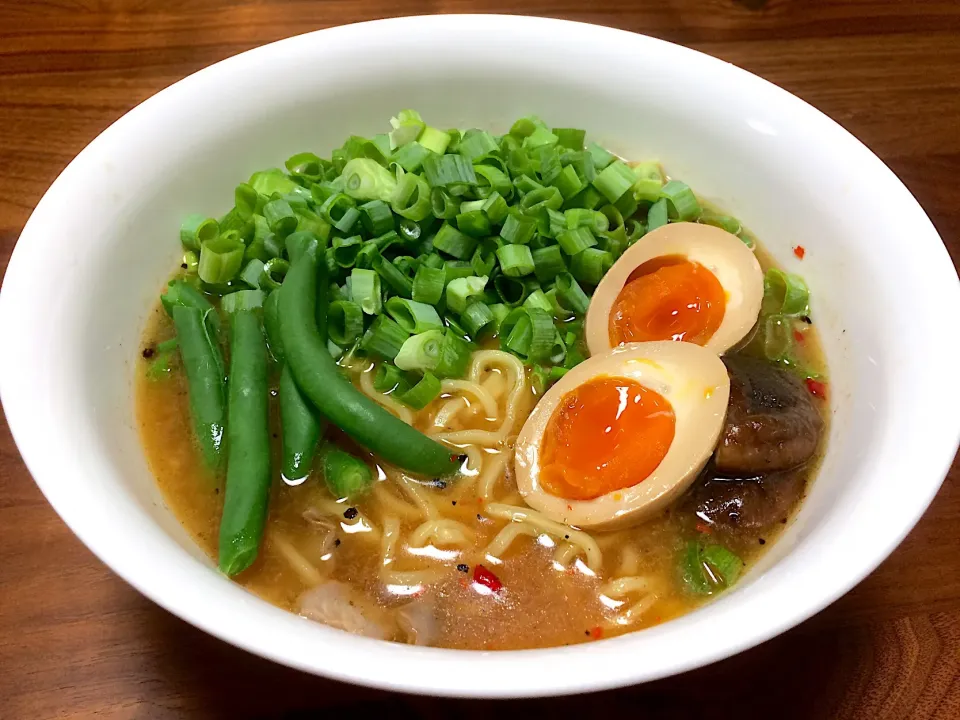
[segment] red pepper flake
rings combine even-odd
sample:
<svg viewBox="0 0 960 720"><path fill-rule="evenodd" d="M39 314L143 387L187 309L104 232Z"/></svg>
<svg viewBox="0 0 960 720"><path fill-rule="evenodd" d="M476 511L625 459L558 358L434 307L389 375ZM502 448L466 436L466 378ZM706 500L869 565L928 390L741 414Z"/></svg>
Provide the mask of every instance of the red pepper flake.
<svg viewBox="0 0 960 720"><path fill-rule="evenodd" d="M572 511L572 505L568 504L567 506L567 510L570 511Z"/></svg>
<svg viewBox="0 0 960 720"><path fill-rule="evenodd" d="M592 640L597 640L603 638L603 628L599 626L595 626L589 630L589 634Z"/></svg>
<svg viewBox="0 0 960 720"><path fill-rule="evenodd" d="M805 257L805 248L801 245L797 245L799 246L794 247L793 251L796 257L801 260Z"/></svg>
<svg viewBox="0 0 960 720"><path fill-rule="evenodd" d="M805 342L805 334L798 330L793 330L793 337L796 343L801 343Z"/></svg>
<svg viewBox="0 0 960 720"><path fill-rule="evenodd" d="M827 399L827 385L813 378L807 378L805 382L808 390L811 394L818 398L823 399Z"/></svg>
<svg viewBox="0 0 960 720"><path fill-rule="evenodd" d="M494 573L481 564L475 566L473 577L473 581L478 584L488 589L492 592L499 592L503 587L501 582Z"/></svg>
<svg viewBox="0 0 960 720"><path fill-rule="evenodd" d="M696 524L696 530L701 533L708 534L712 534L712 530L709 526L701 522Z"/></svg>

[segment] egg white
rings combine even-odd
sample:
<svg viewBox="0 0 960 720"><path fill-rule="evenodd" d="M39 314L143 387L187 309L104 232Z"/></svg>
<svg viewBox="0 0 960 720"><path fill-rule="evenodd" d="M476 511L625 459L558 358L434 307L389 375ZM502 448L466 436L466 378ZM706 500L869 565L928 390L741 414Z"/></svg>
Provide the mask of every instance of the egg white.
<svg viewBox="0 0 960 720"><path fill-rule="evenodd" d="M713 452L722 429L730 391L729 378L725 367L715 352L690 343L659 341L625 344L589 359L572 369L543 396L523 426L515 444L515 468L518 487L527 504L553 520L578 527L614 528L638 523L673 502L688 488ZM662 395L672 406L676 418L674 439L663 459L651 474L634 486L611 492L592 500L573 500L552 495L539 484L540 448L546 428L564 396L591 379L607 376L631 379Z"/></svg>

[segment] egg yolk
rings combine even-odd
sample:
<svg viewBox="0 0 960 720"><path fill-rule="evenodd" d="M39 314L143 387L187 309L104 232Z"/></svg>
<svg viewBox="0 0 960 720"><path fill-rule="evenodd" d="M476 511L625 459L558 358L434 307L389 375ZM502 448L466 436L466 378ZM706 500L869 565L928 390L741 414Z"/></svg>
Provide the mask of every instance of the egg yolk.
<svg viewBox="0 0 960 720"><path fill-rule="evenodd" d="M684 341L704 346L721 325L725 310L725 291L715 275L702 265L681 256L667 256L654 259L642 264L631 274L614 303L609 319L609 335L612 346L630 342L667 340Z"/></svg>
<svg viewBox="0 0 960 720"><path fill-rule="evenodd" d="M633 380L602 375L586 382L564 396L546 426L540 449L540 484L550 494L567 499L591 500L613 491L631 487L647 478L662 461L672 443L675 432L675 414L671 405L663 396Z"/></svg>

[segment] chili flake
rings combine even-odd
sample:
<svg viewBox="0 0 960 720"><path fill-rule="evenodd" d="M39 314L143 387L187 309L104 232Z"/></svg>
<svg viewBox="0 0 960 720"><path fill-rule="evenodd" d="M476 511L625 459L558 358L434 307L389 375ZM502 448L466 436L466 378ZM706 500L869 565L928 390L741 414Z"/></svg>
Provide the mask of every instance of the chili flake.
<svg viewBox="0 0 960 720"><path fill-rule="evenodd" d="M474 583L482 586L495 593L500 591L504 586L494 573L481 564L477 564L474 569L473 578Z"/></svg>
<svg viewBox="0 0 960 720"><path fill-rule="evenodd" d="M827 388L826 384L812 378L807 378L805 382L807 388L810 393L816 397L822 399L827 399Z"/></svg>
<svg viewBox="0 0 960 720"><path fill-rule="evenodd" d="M805 255L805 248L801 245L797 245L799 246L794 247L793 251L795 255L798 259L803 259Z"/></svg>

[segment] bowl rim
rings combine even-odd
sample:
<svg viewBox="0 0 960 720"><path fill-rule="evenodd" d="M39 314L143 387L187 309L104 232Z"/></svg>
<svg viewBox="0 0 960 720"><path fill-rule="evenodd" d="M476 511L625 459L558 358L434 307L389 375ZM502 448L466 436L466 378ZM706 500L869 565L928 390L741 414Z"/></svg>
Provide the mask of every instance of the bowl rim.
<svg viewBox="0 0 960 720"><path fill-rule="evenodd" d="M709 646L673 658L654 669L641 672L619 661L640 636L636 633L577 646L517 651L465 651L413 647L356 637L328 628L318 628L318 637L343 652L346 659L294 651L272 641L268 634L226 624L216 608L194 605L164 588L104 541L83 517L65 502L57 480L41 473L43 446L34 440L42 428L25 394L17 385L24 358L0 349L0 394L12 434L25 463L44 495L67 525L102 562L154 602L206 632L250 652L297 669L348 682L413 693L465 697L522 697L569 694L607 689L662 678L708 664L753 647L808 619L851 589L878 566L896 548L933 500L951 465L960 439L960 418L939 433L945 439L939 457L928 458L929 478L895 525L880 540L848 564L844 577L833 577L820 591L806 596L801 606L782 616L763 617L749 633L718 636ZM724 61L686 47L624 30L565 20L513 15L465 14L392 18L323 29L287 38L243 52L195 72L145 100L103 131L64 169L39 202L23 230L11 256L0 296L0 336L9 328L14 310L22 305L25 283L12 283L35 264L33 248L45 214L54 208L50 197L68 191L77 167L94 158L112 137L148 118L152 111L197 91L251 62L266 60L277 51L294 52L321 38L325 41L359 39L371 32L444 31L471 23L502 22L533 32L585 36L598 42L635 43L705 67L774 101L850 151L851 156L878 175L917 226L917 240L930 243L926 251L954 267L937 232L910 192L884 163L844 128L809 104L766 80ZM929 280L960 303L960 284L955 273L937 271ZM644 631L644 639L672 634L684 617ZM459 677L449 684L446 671L457 662L469 664L473 677ZM256 612L263 618L295 617L280 609L267 605ZM572 663L595 664L601 672L570 673ZM523 673L536 662L545 673ZM181 580L196 569L183 568ZM947 321L947 309L935 309Z"/></svg>

